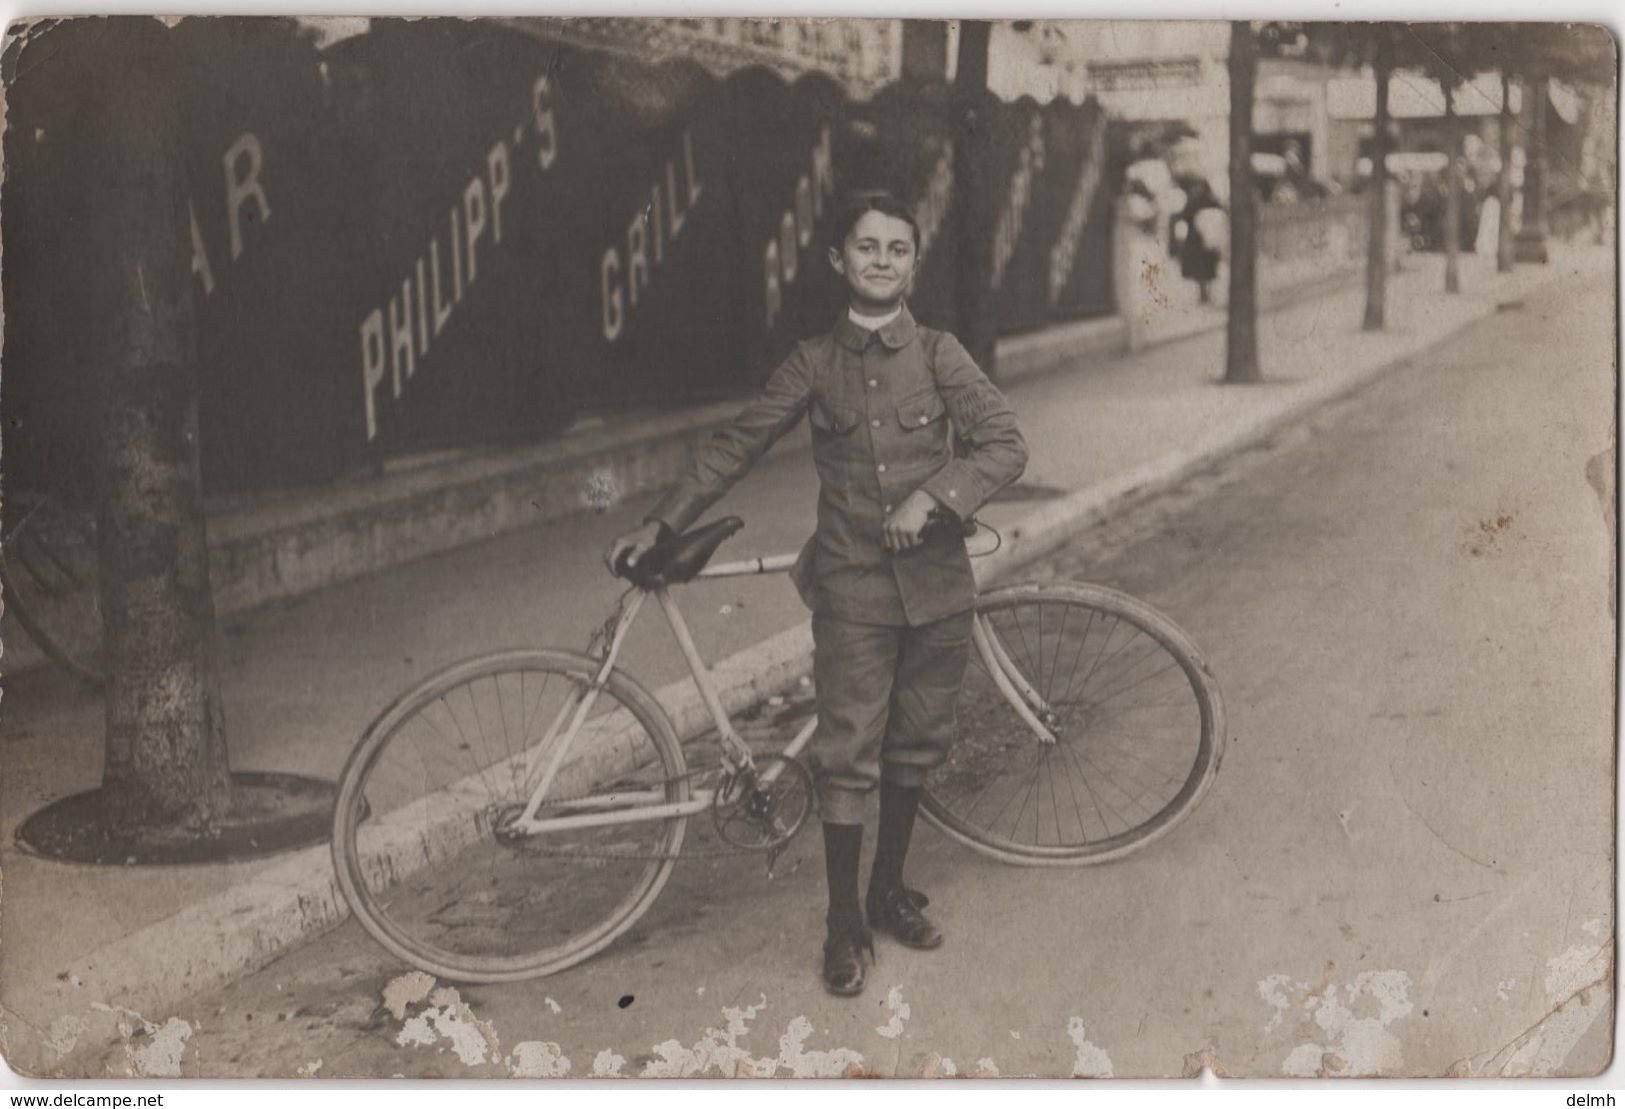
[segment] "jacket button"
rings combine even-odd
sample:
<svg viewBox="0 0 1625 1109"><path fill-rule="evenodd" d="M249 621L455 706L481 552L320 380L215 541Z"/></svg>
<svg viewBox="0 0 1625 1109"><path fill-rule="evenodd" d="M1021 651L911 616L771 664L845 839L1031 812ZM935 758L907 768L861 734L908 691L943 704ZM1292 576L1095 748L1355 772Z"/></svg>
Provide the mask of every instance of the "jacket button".
<svg viewBox="0 0 1625 1109"><path fill-rule="evenodd" d="M881 420L877 419L873 419L871 422L871 426L877 429L881 427Z"/></svg>
<svg viewBox="0 0 1625 1109"><path fill-rule="evenodd" d="M878 379L869 379L868 386L872 389L878 387Z"/></svg>
<svg viewBox="0 0 1625 1109"><path fill-rule="evenodd" d="M886 472L887 468L886 464L882 463L877 466L878 472L882 473Z"/></svg>
<svg viewBox="0 0 1625 1109"><path fill-rule="evenodd" d="M918 420L920 425L924 425L929 423L929 417L925 415L921 415Z"/></svg>

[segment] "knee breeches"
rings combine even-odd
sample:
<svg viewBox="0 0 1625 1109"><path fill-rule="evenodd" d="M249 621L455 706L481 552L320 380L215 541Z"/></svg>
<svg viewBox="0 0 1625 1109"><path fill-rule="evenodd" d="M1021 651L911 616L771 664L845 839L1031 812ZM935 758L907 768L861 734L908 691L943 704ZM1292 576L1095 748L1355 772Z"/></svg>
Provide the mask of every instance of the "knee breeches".
<svg viewBox="0 0 1625 1109"><path fill-rule="evenodd" d="M904 786L921 785L927 772L945 759L955 731L955 709L969 656L972 615L970 611L917 627L864 625L815 614L813 618L814 664L818 703L818 724L811 746L811 760L817 780L824 822L849 824L862 822L865 797L882 778Z"/></svg>

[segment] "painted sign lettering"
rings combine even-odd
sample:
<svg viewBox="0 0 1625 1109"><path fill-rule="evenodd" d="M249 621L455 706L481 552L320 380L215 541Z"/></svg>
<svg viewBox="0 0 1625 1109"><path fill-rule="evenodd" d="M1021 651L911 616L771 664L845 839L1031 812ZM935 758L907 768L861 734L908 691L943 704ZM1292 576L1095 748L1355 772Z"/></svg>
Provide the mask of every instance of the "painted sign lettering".
<svg viewBox="0 0 1625 1109"><path fill-rule="evenodd" d="M835 193L831 129L827 123L819 128L819 136L810 153L810 173L799 176L794 187L792 203L781 213L775 235L765 244L763 251L763 270L765 290L765 325L769 330L773 327L782 309L784 292L797 280L800 251L810 245L816 222L822 216L825 204Z"/></svg>
<svg viewBox="0 0 1625 1109"><path fill-rule="evenodd" d="M1034 178L1045 169L1045 148L1042 117L1034 115L1029 122L1028 141L1021 151L1018 164L1009 184L1004 205L996 225L992 256L991 287L997 290L1002 285L1006 268L1013 255L1022 230L1025 215L1031 201Z"/></svg>
<svg viewBox="0 0 1625 1109"><path fill-rule="evenodd" d="M669 157L664 164L664 183L657 181L649 189L649 203L631 217L626 229L624 260L618 243L607 247L600 258L600 281L602 332L606 341L613 343L623 336L630 312L638 307L641 294L649 286L651 277L663 262L668 247L678 239L704 188L696 172L691 131L683 130L680 156L684 176L681 202L679 196L676 162Z"/></svg>

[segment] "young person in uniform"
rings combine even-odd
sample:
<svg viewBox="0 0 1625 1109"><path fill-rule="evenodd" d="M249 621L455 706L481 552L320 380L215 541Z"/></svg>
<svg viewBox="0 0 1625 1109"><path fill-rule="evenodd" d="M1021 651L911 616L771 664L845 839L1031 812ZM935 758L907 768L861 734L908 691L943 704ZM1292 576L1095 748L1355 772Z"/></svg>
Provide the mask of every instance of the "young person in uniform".
<svg viewBox="0 0 1625 1109"><path fill-rule="evenodd" d="M1009 405L951 334L917 325L904 302L918 268L919 230L912 214L894 199L866 197L841 214L834 226L829 261L849 286L849 309L828 333L801 343L732 422L701 445L687 475L649 514L643 527L617 538L605 556L613 573L623 557L634 563L664 535L683 532L732 487L770 446L807 414L813 429L813 460L821 480L816 532L803 550L794 577L812 616L818 723L809 751L819 792L829 896L823 977L829 991L846 996L862 991L873 928L909 946L930 949L944 942L941 930L921 912L926 899L903 886L903 869L926 773L945 759L970 648L974 580L960 527L925 529L934 514L961 522L1023 471L1028 451ZM859 901L859 863L867 798L879 789L878 841L865 900Z"/></svg>

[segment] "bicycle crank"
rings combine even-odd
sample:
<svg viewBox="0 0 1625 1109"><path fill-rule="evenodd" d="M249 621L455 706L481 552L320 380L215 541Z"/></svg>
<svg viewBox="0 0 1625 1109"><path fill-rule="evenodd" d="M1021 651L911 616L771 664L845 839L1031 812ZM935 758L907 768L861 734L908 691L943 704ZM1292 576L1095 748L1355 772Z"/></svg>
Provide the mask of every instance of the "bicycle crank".
<svg viewBox="0 0 1625 1109"><path fill-rule="evenodd" d="M726 776L716 790L712 810L717 833L724 842L743 849L769 852L769 871L778 853L806 823L814 807L815 788L811 773L798 761L779 755L762 755L754 758L753 763Z"/></svg>

